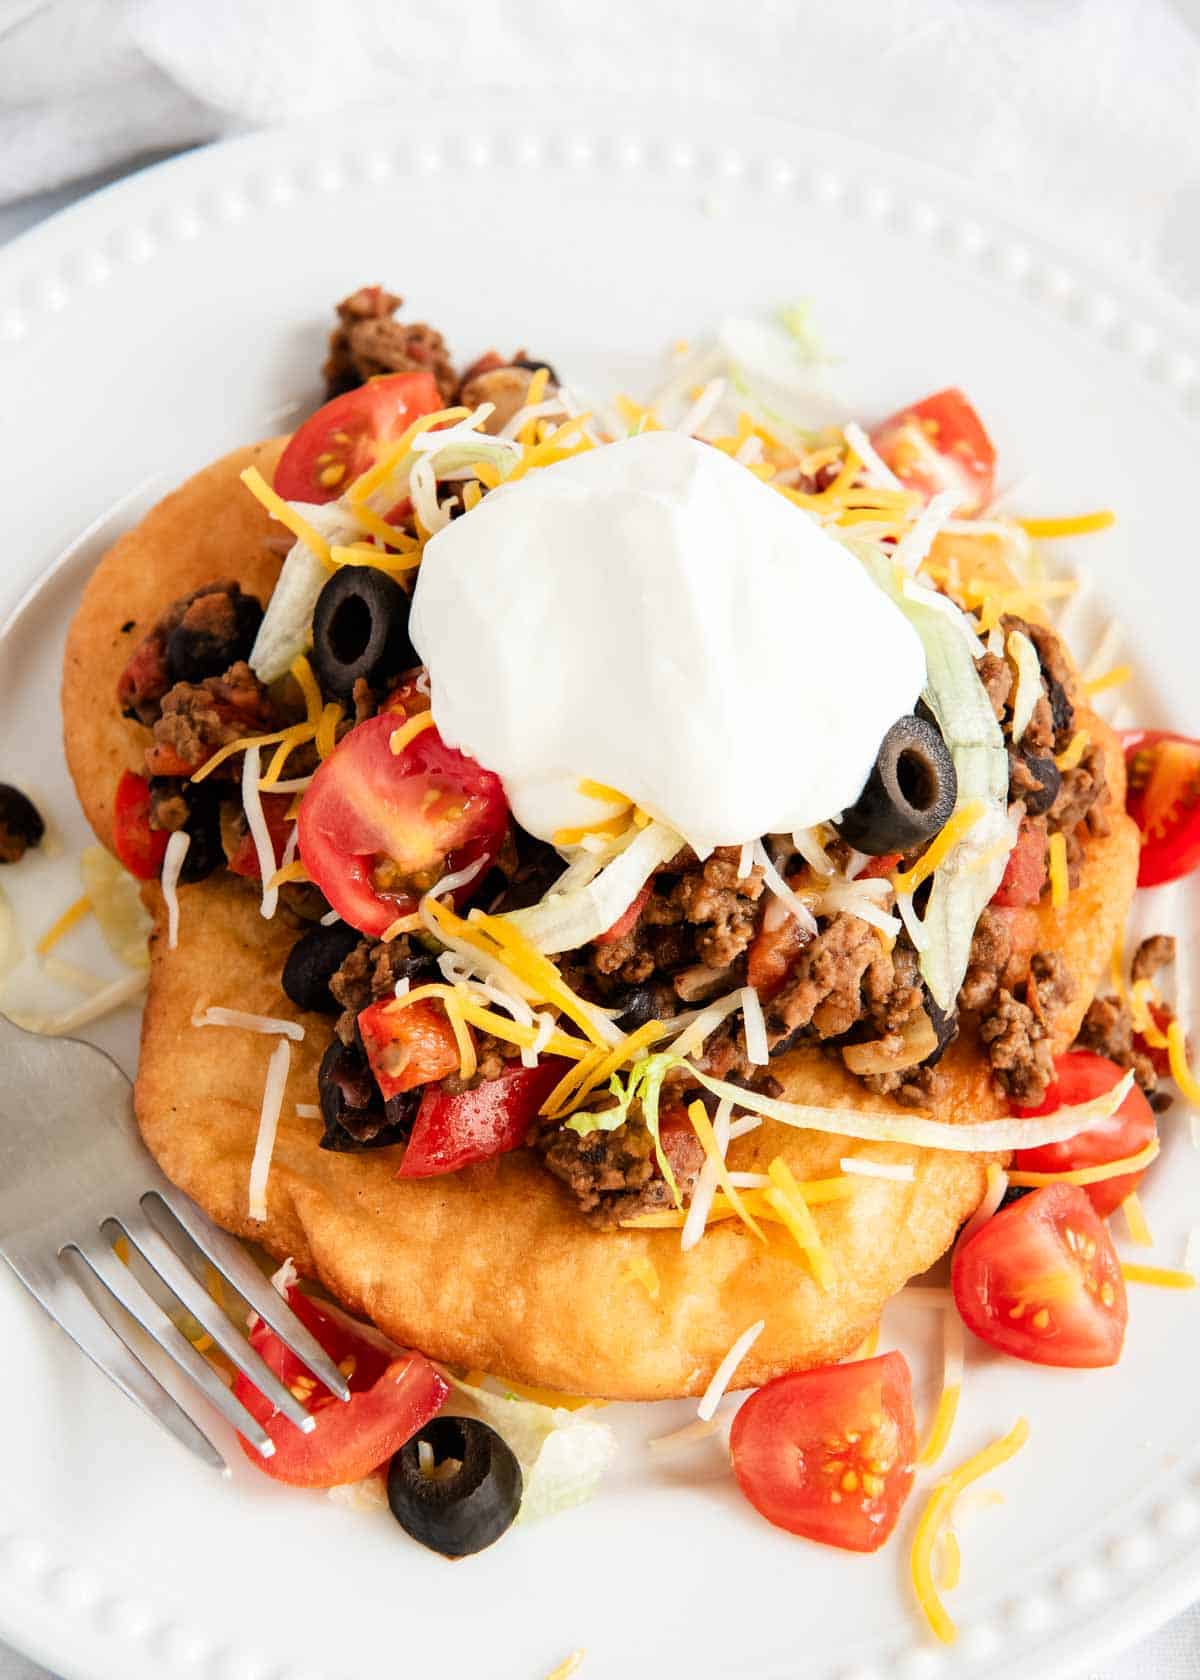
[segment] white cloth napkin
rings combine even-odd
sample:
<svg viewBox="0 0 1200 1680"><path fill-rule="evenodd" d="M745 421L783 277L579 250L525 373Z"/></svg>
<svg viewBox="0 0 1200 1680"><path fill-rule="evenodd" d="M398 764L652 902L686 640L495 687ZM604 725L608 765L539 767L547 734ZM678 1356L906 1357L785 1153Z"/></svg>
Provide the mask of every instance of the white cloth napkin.
<svg viewBox="0 0 1200 1680"><path fill-rule="evenodd" d="M738 110L760 110L870 140L969 177L1056 228L1071 242L1131 259L1183 298L1200 300L1200 31L1200 0L855 0L762 0L739 8L717 0L612 0L600 7L577 0L494 0L480 6L450 7L442 0L358 0L350 7L319 0L0 0L0 201L31 193L139 153L350 106L380 108L423 90L511 89L525 99L544 90L693 97L721 104L720 122L735 134Z"/></svg>

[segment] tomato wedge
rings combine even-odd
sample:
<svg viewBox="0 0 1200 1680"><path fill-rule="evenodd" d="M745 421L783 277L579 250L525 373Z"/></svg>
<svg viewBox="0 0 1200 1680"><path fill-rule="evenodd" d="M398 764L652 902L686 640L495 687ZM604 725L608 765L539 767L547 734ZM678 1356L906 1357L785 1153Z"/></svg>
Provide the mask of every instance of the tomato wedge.
<svg viewBox="0 0 1200 1680"><path fill-rule="evenodd" d="M288 443L275 469L274 488L286 500L308 503L326 503L342 495L351 483L372 466L387 445L399 438L414 420L445 407L432 375L426 370L403 372L379 377L326 403L299 428Z"/></svg>
<svg viewBox="0 0 1200 1680"><path fill-rule="evenodd" d="M360 1012L356 1021L372 1072L385 1100L428 1083L439 1081L460 1067L460 1058L456 1037L444 1010L433 1000L420 999L397 1010L386 998Z"/></svg>
<svg viewBox="0 0 1200 1680"><path fill-rule="evenodd" d="M119 860L130 873L140 880L156 879L160 874L169 836L167 831L152 828L149 821L151 807L149 781L145 778L127 769L121 776L115 796L113 820L113 845Z"/></svg>
<svg viewBox="0 0 1200 1680"><path fill-rule="evenodd" d="M250 1344L318 1420L311 1434L303 1434L239 1371L233 1392L276 1443L274 1455L264 1460L243 1438L240 1443L250 1460L275 1479L301 1487L329 1487L362 1479L387 1461L419 1429L440 1410L449 1392L448 1385L424 1356L414 1352L395 1357L350 1331L294 1286L288 1292L288 1304L347 1377L352 1399L344 1403L325 1391L261 1318L250 1332Z"/></svg>
<svg viewBox="0 0 1200 1680"><path fill-rule="evenodd" d="M538 1109L565 1072L567 1064L561 1058L542 1058L536 1067L527 1069L515 1062L496 1078L484 1081L475 1088L453 1095L432 1087L423 1096L399 1172L398 1178L429 1177L458 1170L521 1146Z"/></svg>
<svg viewBox="0 0 1200 1680"><path fill-rule="evenodd" d="M1042 1173L1059 1173L1100 1165L1132 1156L1146 1148L1157 1136L1156 1118L1140 1088L1135 1083L1113 1116L1095 1123L1068 1140L1016 1152L1014 1163L1017 1170ZM1079 1105L1111 1090L1124 1075L1124 1070L1115 1063L1090 1051L1071 1051L1055 1058L1055 1077L1039 1107L1013 1110L1017 1115L1030 1117L1052 1113L1059 1107ZM1140 1183L1146 1169L1082 1187L1096 1212L1102 1217L1111 1213Z"/></svg>
<svg viewBox="0 0 1200 1680"><path fill-rule="evenodd" d="M1151 886L1175 880L1200 866L1200 741L1168 732L1135 730L1122 732L1127 774L1126 809L1142 831L1138 886Z"/></svg>
<svg viewBox="0 0 1200 1680"><path fill-rule="evenodd" d="M973 406L958 388L946 388L894 414L871 432L871 443L903 484L928 498L945 490L956 496L955 511L961 514L975 513L990 500L994 488L995 449Z"/></svg>
<svg viewBox="0 0 1200 1680"><path fill-rule="evenodd" d="M1109 1232L1081 1187L1059 1184L1038 1189L996 1214L954 1256L950 1283L963 1322L977 1337L1000 1351L1033 1363L1070 1368L1096 1368L1114 1365L1120 1357L1128 1315L1124 1282Z"/></svg>
<svg viewBox="0 0 1200 1680"><path fill-rule="evenodd" d="M420 896L446 873L458 871L481 859L484 865L473 880L454 891L454 902L461 905L470 897L502 843L507 827L507 807L500 779L445 743L432 725L413 738L399 754L392 753L389 740L397 725L396 716L378 715L353 728L318 769L304 795L299 813L299 853L312 879L343 918L362 932L379 938L396 918L414 911Z"/></svg>
<svg viewBox="0 0 1200 1680"><path fill-rule="evenodd" d="M1045 828L1026 819L1022 821L1016 842L1010 854L1003 876L991 902L995 907L1013 908L1034 905L1040 897L1047 878L1047 837Z"/></svg>
<svg viewBox="0 0 1200 1680"><path fill-rule="evenodd" d="M916 1434L909 1366L900 1352L874 1358L782 1376L756 1391L742 1406L731 1425L730 1448L734 1472L745 1498L770 1522L795 1534L849 1551L873 1552L883 1545L893 1530L914 1482Z"/></svg>

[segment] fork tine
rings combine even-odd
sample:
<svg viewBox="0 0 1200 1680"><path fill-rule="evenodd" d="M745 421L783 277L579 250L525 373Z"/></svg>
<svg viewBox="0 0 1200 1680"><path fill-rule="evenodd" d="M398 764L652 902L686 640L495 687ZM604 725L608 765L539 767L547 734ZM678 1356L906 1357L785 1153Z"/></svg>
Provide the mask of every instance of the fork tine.
<svg viewBox="0 0 1200 1680"><path fill-rule="evenodd" d="M239 1245L183 1195L166 1190L147 1192L140 1201L147 1216L164 1238L172 1234L164 1229L160 1206L187 1234L204 1255L320 1381L341 1400L349 1401L351 1391L343 1374L266 1278L260 1273Z"/></svg>
<svg viewBox="0 0 1200 1680"><path fill-rule="evenodd" d="M178 1329L104 1240L97 1238L84 1245L72 1243L63 1247L61 1257L85 1265L162 1351L186 1372L216 1409L264 1457L270 1457L275 1449L271 1438Z"/></svg>
<svg viewBox="0 0 1200 1680"><path fill-rule="evenodd" d="M122 1232L177 1299L203 1327L225 1354L262 1393L299 1428L307 1434L315 1428L315 1419L236 1328L158 1231L142 1216L136 1217L116 1217L104 1227Z"/></svg>
<svg viewBox="0 0 1200 1680"><path fill-rule="evenodd" d="M10 1260L14 1270L42 1307L72 1341L117 1388L202 1462L228 1475L228 1464L219 1450L131 1348L118 1327L103 1315L73 1278L62 1274L35 1279Z"/></svg>

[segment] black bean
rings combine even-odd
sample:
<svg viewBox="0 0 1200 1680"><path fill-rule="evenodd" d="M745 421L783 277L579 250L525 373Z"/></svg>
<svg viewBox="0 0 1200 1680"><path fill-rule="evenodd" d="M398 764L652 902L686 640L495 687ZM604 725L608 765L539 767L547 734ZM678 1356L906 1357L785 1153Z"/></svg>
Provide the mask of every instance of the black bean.
<svg viewBox="0 0 1200 1680"><path fill-rule="evenodd" d="M330 991L329 982L359 941L359 932L344 921L326 927L318 925L303 934L292 948L284 965L282 983L284 992L300 1009L336 1015L341 1007Z"/></svg>
<svg viewBox="0 0 1200 1680"><path fill-rule="evenodd" d="M1024 802L1026 814L1031 816L1043 814L1050 809L1058 795L1062 780L1061 773L1052 757L1040 757L1029 754L1021 754L1024 765L1032 779L1038 784L1036 788L1022 787L1019 796Z"/></svg>
<svg viewBox="0 0 1200 1680"><path fill-rule="evenodd" d="M364 1052L358 1043L346 1046L336 1036L327 1048L318 1073L318 1094L325 1128L319 1147L336 1152L354 1152L406 1142L420 1102L421 1088L405 1093L385 1103L372 1074Z"/></svg>
<svg viewBox="0 0 1200 1680"><path fill-rule="evenodd" d="M232 664L249 657L263 617L263 610L258 600L234 587L225 597L229 609L223 613L215 603L216 597L200 596L167 638L167 669L172 682L198 683L207 678L222 675Z"/></svg>

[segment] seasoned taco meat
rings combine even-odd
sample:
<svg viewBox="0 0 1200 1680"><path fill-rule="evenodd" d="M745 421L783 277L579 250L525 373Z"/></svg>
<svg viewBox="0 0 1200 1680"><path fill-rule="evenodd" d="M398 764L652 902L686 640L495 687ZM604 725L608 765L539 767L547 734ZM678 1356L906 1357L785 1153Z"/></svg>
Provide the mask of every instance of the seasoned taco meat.
<svg viewBox="0 0 1200 1680"><path fill-rule="evenodd" d="M263 612L258 598L244 593L236 580L217 580L193 591L169 605L133 653L118 682L118 702L123 714L149 727L158 720L163 699L174 683L185 680L194 682L221 674L236 662L248 658Z"/></svg>
<svg viewBox="0 0 1200 1680"><path fill-rule="evenodd" d="M339 322L330 336L328 356L323 368L327 398L337 396L383 374L420 370L430 371L447 406L453 399L457 380L443 336L427 324L402 322L394 318L404 299L377 285L360 288L335 306Z"/></svg>
<svg viewBox="0 0 1200 1680"><path fill-rule="evenodd" d="M220 747L248 736L269 731L278 724L278 717L267 690L244 661L239 661L219 677L208 678L198 684L177 682L162 699L161 714L153 728L154 741L145 758L151 776L193 775Z"/></svg>

